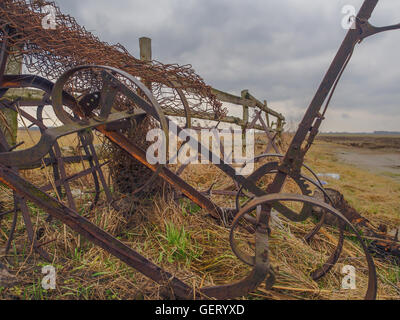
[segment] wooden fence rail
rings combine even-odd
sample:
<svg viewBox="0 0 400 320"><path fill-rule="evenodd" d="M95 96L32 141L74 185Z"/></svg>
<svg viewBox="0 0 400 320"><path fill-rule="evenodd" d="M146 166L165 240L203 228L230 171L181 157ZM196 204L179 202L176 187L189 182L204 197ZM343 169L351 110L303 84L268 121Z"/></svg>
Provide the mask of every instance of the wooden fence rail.
<svg viewBox="0 0 400 320"><path fill-rule="evenodd" d="M276 144L276 140L281 137L285 123L285 118L283 115L268 107L267 101L262 102L249 93L249 90L243 90L240 97L214 88L212 88L212 93L222 102L228 103L235 105L241 106L243 110L242 118L231 116L228 114L219 121L239 126L242 128L243 132L247 129L261 130L266 134L268 141L266 152L267 153L272 149L274 152L279 153L279 149ZM140 50L140 56L142 60L151 61L152 59L152 54L151 39L146 37L139 38ZM213 113L196 111L195 113L191 114L190 122L194 119L215 121L215 117ZM184 110L172 110L164 109L165 114L169 116L180 117L185 117L185 114ZM250 108L253 108L254 114L250 118ZM149 87L149 84L145 84ZM272 120L273 117L275 121Z"/></svg>
<svg viewBox="0 0 400 320"><path fill-rule="evenodd" d="M214 88L211 90L221 102L229 103L233 105L241 106L243 110L243 116L239 117L229 115L230 107L228 113L220 122L236 125L241 127L243 131L247 129L253 129L265 132L269 140L267 151L272 148L278 153L278 149L275 143L276 139L281 137L285 123L285 117L281 114L270 108L268 106L266 101L262 102L249 93L249 90L243 90L240 97ZM4 98L11 100L15 98L19 98L22 105L43 100L43 92L33 89L14 89L9 91ZM16 115L11 111L5 109L0 111L0 127L3 131L12 130L7 136L11 145L15 144L17 128L17 122ZM140 56L142 60L151 61L152 57L151 39L146 37L139 38L140 50ZM20 74L22 70L22 61L15 61L15 59L8 59L7 68L7 73L12 74ZM191 115L191 119L195 119L211 121L215 121L214 114L206 112L196 112ZM164 109L165 114L169 116L180 117L185 117L184 110L172 110ZM250 108L255 112L250 116ZM151 88L151 83L146 85Z"/></svg>

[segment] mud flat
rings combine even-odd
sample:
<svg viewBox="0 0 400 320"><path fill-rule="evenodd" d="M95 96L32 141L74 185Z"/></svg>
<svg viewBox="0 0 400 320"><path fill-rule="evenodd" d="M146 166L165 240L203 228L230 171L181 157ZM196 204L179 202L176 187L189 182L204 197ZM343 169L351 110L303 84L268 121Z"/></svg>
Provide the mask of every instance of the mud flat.
<svg viewBox="0 0 400 320"><path fill-rule="evenodd" d="M368 151L363 149L355 148L346 148L344 149L338 149L336 154L339 160L345 163L353 165L361 169L365 169L369 171L374 172L388 176L400 182L400 153L389 153Z"/></svg>
<svg viewBox="0 0 400 320"><path fill-rule="evenodd" d="M369 135L322 135L317 139L322 141L336 144L337 146L335 153L339 161L356 166L356 167L380 174L390 177L399 182L400 182L400 135L387 136Z"/></svg>

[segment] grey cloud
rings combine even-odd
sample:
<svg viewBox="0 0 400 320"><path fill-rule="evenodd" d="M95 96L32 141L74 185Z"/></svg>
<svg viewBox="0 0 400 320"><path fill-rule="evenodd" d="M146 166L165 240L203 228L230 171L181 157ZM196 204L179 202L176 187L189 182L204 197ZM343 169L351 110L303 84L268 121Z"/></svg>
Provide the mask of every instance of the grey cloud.
<svg viewBox="0 0 400 320"><path fill-rule="evenodd" d="M121 42L133 55L138 56L138 38L142 36L152 37L154 59L167 63L192 64L195 70L210 84L220 89L239 94L242 89L248 89L261 99L268 99L270 105L296 121L301 118L346 33L341 26L342 15L341 8L348 4L360 7L362 0L315 1L311 0L254 0L250 1L236 0L113 0L58 0L62 10L75 16L78 21L105 41L112 43ZM399 105L400 101L398 57L400 52L400 30L369 38L356 49L353 59L345 73L330 108L344 111L354 121L341 121L343 112L331 112L338 118L336 122L329 121L323 129L335 131L353 130L354 122L359 118L358 130L400 130L400 118ZM400 2L396 0L380 1L371 22L379 25L397 23L400 19ZM384 126L386 116L389 127L379 128L361 119L360 112L370 115L378 114L383 117L380 123Z"/></svg>

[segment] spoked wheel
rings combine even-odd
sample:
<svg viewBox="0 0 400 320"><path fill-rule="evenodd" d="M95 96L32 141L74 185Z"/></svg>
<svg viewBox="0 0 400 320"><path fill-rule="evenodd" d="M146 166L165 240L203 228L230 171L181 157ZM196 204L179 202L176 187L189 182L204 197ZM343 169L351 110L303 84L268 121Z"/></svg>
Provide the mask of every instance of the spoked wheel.
<svg viewBox="0 0 400 320"><path fill-rule="evenodd" d="M315 281L326 275L328 283L334 282L336 286L335 290L342 296L352 299L360 296L360 291L366 290L365 299L375 299L377 290L377 277L374 263L365 243L356 229L343 215L331 206L325 203L308 196L291 194L273 194L254 199L244 206L234 219L230 235L230 239L232 250L239 259L246 264L254 267L255 247L255 230L259 223L267 224L271 233L269 239L270 247L277 257L277 261L281 260L284 255L286 260L296 262L296 259L304 259L303 263L315 264L304 272L310 274ZM321 235L317 245L311 245L305 256L301 258L297 257L298 245L295 238L290 237L292 231L297 233L296 224L286 229L284 233L280 233L279 227L273 224L271 217L266 216L266 208L273 208L286 219L291 222L298 222L300 217L293 219L292 214L287 214L286 210L279 212L280 208L293 206L294 204L310 207L319 208L325 213L335 216L342 227L334 230L326 228ZM345 266L354 269L357 275L356 287L351 290L341 290L343 276L342 271ZM348 236L348 241L344 240L343 233L344 227L353 233ZM341 248L329 257L329 253L334 246ZM351 247L344 253L340 254L343 246ZM278 265L280 270L285 269L285 266ZM278 239L276 246L274 238ZM337 246L332 241L338 241ZM364 258L359 254L363 252ZM356 240L357 245L353 244Z"/></svg>
<svg viewBox="0 0 400 320"><path fill-rule="evenodd" d="M281 159L285 156L281 154L262 154L251 160L252 163L260 165L248 178L253 182L258 184L264 191L268 185L272 180L273 176L277 171L277 162L272 161L270 160L276 158ZM298 177L288 177L292 181L287 184L287 190L283 190L292 193L296 193L298 192L293 192L296 184L303 195L310 195L311 191L309 186L313 186L319 189L325 194L327 193L323 190L323 186L316 173L308 166L304 164L302 168L313 178L309 178L307 174L303 174ZM247 202L254 198L254 195L248 192L241 186L236 196L236 206L237 212ZM264 160L268 160L265 164Z"/></svg>
<svg viewBox="0 0 400 320"><path fill-rule="evenodd" d="M283 193L295 193L307 196L311 194L311 187L318 189L323 193L328 204L334 204L320 183L304 175L299 175L298 177L288 176L283 189ZM276 203L272 215L278 212L285 216L291 221L300 222L307 220L312 215L313 209L312 205L308 203L292 202L288 202L284 204ZM260 166L248 179L255 183L262 189L267 190L268 185L272 180L277 172L278 166L278 162L270 162ZM336 262L342 250L343 240L343 233L342 224L339 224L339 239L336 245L330 248L325 248L331 253L328 259L319 270L313 273L313 279L316 280L324 276L332 267ZM323 226L327 213L323 212L321 219L315 222L314 226L306 228L308 231L303 231L299 234L304 240L310 244L313 239ZM244 206L254 199L254 195L245 192L241 187L236 197L236 207L238 211ZM305 165L307 171L317 178L317 175ZM254 223L254 217L246 216L250 223ZM253 230L251 226L244 226L249 231ZM258 210L262 210L261 205ZM279 154L275 156L281 157Z"/></svg>
<svg viewBox="0 0 400 320"><path fill-rule="evenodd" d="M36 148L36 152L31 152L27 158L24 154L16 158L11 155L11 159L17 160L18 164L13 161L8 161L10 165L14 164L20 169L24 170L36 167L51 167L53 172L50 174L49 183L53 180L51 187L43 187L47 191L55 191L57 198L62 199L66 198L71 209L75 207L75 203L68 183L91 174L94 181L95 190L93 199L87 199L92 203L91 210L98 203L101 191L105 192L108 202L112 204L112 198L107 185L102 177L102 173L101 168L105 165L100 163L94 147L93 135L88 131L78 133L78 138L72 135L64 138L62 143L68 142L73 150L74 154L65 156L64 151L57 140L47 142L52 144L52 148L48 148L46 143L40 145L40 141L48 128L45 124L45 116L50 117L45 110L45 106L51 104L49 97L53 89L53 83L45 79L38 76L26 75L10 75L5 77L6 88L35 88L44 92L43 101L35 105L30 105L30 109L36 106L36 117L19 106L18 102L13 103L9 106L18 113L21 121L22 127L26 126L26 132L22 135L19 150L29 148L33 144L39 143L40 147ZM74 97L66 92L62 92L62 103L72 110L80 103ZM73 163L81 163L84 171L79 173L78 178L75 174L72 178L67 176L68 172L66 165ZM31 134L27 131L33 126L37 127L42 135ZM37 154L42 154L42 159L38 158L33 164L30 156ZM89 101L94 101L96 97L91 96ZM48 154L43 154L42 150L48 150ZM57 125L55 119L51 126ZM24 166L24 162L30 163ZM88 165L84 164L87 160Z"/></svg>
<svg viewBox="0 0 400 320"><path fill-rule="evenodd" d="M258 185L261 189L266 190L268 186L272 181L279 167L279 162L269 162L260 167L252 174L247 178ZM308 182L303 176L293 177L289 176L283 188L283 192L298 193L307 196L311 194L310 184ZM285 206L279 208L280 212L284 213L295 221L303 221L310 217L312 212L312 207L307 204L302 204L296 203L293 208ZM247 191L246 192L242 186L236 196L236 207L239 213L241 208L255 198L255 196Z"/></svg>
<svg viewBox="0 0 400 320"><path fill-rule="evenodd" d="M100 197L100 186L97 180L93 197L90 197L91 191L87 193L83 192L84 186L88 185L87 180L91 174L93 179L97 176L101 166L96 167L91 163L93 159L97 159L96 155L85 154L68 156L64 155L58 142L55 142L41 160L35 163L29 163L30 159L26 159L26 165L22 164L12 168L27 179L32 181L45 192L53 196L75 210L77 201L79 197L84 197L86 202L92 202L89 211L97 205ZM7 208L14 207L14 209L8 212L14 214L10 227L7 240L5 253L7 254L14 240L18 234L18 217L20 213L28 235L29 241L37 253L47 261L53 260L47 251L46 246L55 240L49 239L46 231L50 226L51 219L49 215L46 219L47 224L43 219L36 219L32 218L32 211L39 216L41 216L40 211L29 206L24 199L14 195ZM9 107L17 112L19 118L24 128L19 129L17 146L6 149L3 154L7 154L11 156L15 153L29 150L29 146L37 143L42 140L42 135L47 129L44 123L43 111L44 107L42 104L37 107L36 118L16 105L12 103ZM89 163L89 168L83 169L77 174L75 173L71 175L69 166L73 164L75 172L77 166L84 165L87 160ZM71 144L78 142L76 137L66 137L64 142L68 140ZM40 130L28 130L33 126L37 127ZM75 196L73 194L76 189L81 192ZM3 217L7 216L7 212L0 212ZM92 146L92 142L90 140L87 145ZM104 191L108 191L104 185Z"/></svg>
<svg viewBox="0 0 400 320"><path fill-rule="evenodd" d="M152 125L156 128L161 129L164 134L164 141L161 141L166 151L168 150L169 138L167 120L160 106L153 96L149 89L136 78L125 72L111 67L101 66L82 66L70 70L65 73L59 78L54 87L52 93L52 99L54 111L59 119L65 124L81 123L85 124L93 120L98 122L99 126L105 121L110 120L112 116L127 114L126 119L129 119L128 115L140 112L147 116ZM146 181L140 181L140 185L136 186L132 192L133 195L142 191L153 184L162 169L163 164L156 164L156 169L149 178L143 179ZM70 106L63 107L63 92L69 92L73 95L76 90L81 96L78 103L71 110ZM123 126L118 128L118 122L114 131L121 131L125 122L125 129L129 130L133 127L126 124L126 120L121 120L119 124ZM106 129L104 125L102 128L96 128L100 131ZM142 137L144 142L146 137Z"/></svg>
<svg viewBox="0 0 400 320"><path fill-rule="evenodd" d="M8 161L10 168L15 164L15 170L19 170L29 180L35 179L35 185L64 203L74 211L84 203L89 206L82 209L89 213L99 202L101 192L105 194L106 202L116 207L103 170L107 162L99 158L98 153L94 145L94 137L91 130L76 131L77 135L70 135L66 134L61 143L69 142L68 146L76 144L76 148L70 148L78 152L67 156L62 149L57 139L48 139L47 128L44 122L44 105L50 104L48 98L53 89L53 84L45 79L35 76L6 76L7 84L12 88L34 87L45 92L45 97L41 105L36 106L36 119L32 114L25 111L19 106L18 102L12 103L8 106L18 113L22 123L26 128L25 134L20 133L23 140L15 147L3 151L4 159L15 159L19 161ZM37 224L30 222L30 209L26 204L24 200L14 196L14 210L9 210L9 214L14 213L6 248L9 249L14 238L17 225L17 214L21 212L31 242L35 250L46 260L52 260L45 250L45 246L55 239L47 239L44 232L48 227L40 218ZM79 100L74 98L76 92L69 93L61 90L61 106L72 122L76 121L82 123L87 122L91 115L80 118L74 110L89 110L94 111L99 104L101 96L96 93L80 95ZM41 175L36 176L28 170L41 167ZM40 154L42 155L36 162L24 154L33 155ZM28 132L32 126L37 126L41 130ZM87 189L87 185L94 185L94 191ZM7 216L4 212L0 212L1 217ZM32 150L36 147L35 152L23 153ZM47 222L52 221L48 215ZM57 133L57 128L52 130Z"/></svg>

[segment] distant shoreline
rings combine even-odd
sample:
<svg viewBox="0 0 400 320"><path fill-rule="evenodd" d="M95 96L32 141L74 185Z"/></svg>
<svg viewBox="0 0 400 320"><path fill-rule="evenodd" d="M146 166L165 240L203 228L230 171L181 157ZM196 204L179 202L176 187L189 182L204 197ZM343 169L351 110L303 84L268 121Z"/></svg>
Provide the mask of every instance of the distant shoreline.
<svg viewBox="0 0 400 320"><path fill-rule="evenodd" d="M387 136L400 135L400 132L394 131L396 132L386 131L375 131L373 132L322 132L319 134L324 135L366 135Z"/></svg>

